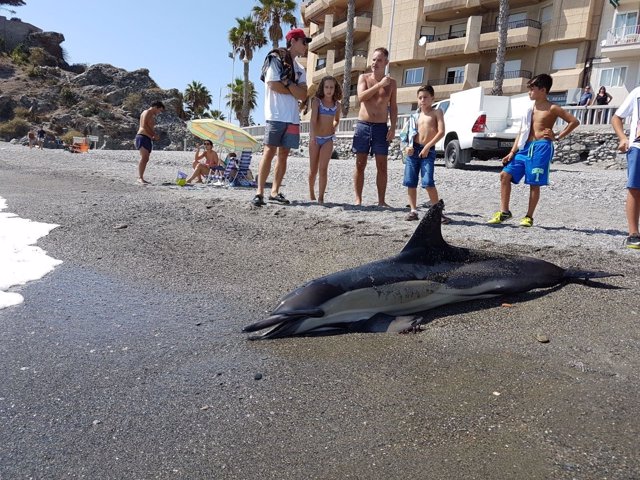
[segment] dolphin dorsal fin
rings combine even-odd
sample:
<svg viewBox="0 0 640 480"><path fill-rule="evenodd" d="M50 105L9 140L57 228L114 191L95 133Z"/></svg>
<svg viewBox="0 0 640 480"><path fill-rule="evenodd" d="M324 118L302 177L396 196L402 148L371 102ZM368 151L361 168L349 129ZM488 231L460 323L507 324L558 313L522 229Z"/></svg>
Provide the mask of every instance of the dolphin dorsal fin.
<svg viewBox="0 0 640 480"><path fill-rule="evenodd" d="M446 245L441 233L441 217L444 206L443 200L439 200L435 205L431 206L424 216L410 239L403 249L402 252L418 248L423 248L429 246L436 247Z"/></svg>

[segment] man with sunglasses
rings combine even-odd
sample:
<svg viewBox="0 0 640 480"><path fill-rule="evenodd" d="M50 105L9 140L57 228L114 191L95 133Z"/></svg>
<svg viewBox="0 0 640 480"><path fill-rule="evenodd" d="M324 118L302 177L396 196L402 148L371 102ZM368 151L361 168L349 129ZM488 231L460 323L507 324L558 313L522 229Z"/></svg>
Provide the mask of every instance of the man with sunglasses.
<svg viewBox="0 0 640 480"><path fill-rule="evenodd" d="M267 55L263 69L263 79L265 83L265 115L264 152L259 168L257 191L252 201L253 206L260 207L265 205L264 192L266 181L271 169L272 159L277 155L273 181L269 201L285 205L290 203L279 190L286 171L288 156L291 148L298 149L300 137L299 132L300 119L298 101L304 101L307 96L306 74L304 68L296 61L297 57L306 55L307 47L311 40L302 29L296 28L286 33L287 49L275 49Z"/></svg>

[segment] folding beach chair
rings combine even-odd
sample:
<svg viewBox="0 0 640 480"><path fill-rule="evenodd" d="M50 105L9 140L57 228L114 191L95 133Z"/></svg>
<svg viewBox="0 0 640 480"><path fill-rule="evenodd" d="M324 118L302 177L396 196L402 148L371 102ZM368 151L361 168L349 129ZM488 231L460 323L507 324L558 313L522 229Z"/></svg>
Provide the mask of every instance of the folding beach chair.
<svg viewBox="0 0 640 480"><path fill-rule="evenodd" d="M252 151L243 151L240 156L238 164L237 171L234 178L230 181L230 185L232 186L255 187L257 183L253 180L253 176L249 169L252 159Z"/></svg>

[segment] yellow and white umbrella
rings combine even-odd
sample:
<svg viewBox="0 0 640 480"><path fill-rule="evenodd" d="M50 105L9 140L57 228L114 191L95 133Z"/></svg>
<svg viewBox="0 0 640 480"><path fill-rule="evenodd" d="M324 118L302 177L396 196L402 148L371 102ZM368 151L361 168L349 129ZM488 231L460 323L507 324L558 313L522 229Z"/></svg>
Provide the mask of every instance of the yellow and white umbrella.
<svg viewBox="0 0 640 480"><path fill-rule="evenodd" d="M253 152L259 149L259 141L239 127L224 121L216 119L197 119L188 122L187 127L191 133L204 140L209 140L218 145L225 148L230 151L240 152L249 150Z"/></svg>

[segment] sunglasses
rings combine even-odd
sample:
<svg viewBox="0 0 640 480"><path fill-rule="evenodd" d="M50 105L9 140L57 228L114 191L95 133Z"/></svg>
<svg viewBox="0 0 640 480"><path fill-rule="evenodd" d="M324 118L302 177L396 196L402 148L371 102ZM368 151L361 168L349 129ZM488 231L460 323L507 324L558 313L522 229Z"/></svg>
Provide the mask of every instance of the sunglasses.
<svg viewBox="0 0 640 480"><path fill-rule="evenodd" d="M212 146L212 143L208 142L204 142L204 145L211 146Z"/></svg>

